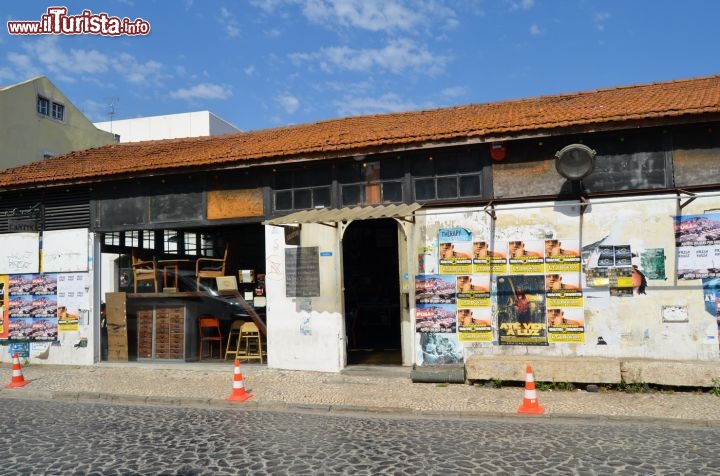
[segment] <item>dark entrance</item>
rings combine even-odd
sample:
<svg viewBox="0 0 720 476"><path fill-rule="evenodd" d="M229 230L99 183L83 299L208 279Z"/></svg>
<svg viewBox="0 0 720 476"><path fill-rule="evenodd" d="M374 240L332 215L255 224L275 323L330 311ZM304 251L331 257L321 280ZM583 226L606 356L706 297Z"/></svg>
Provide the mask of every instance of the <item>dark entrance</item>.
<svg viewBox="0 0 720 476"><path fill-rule="evenodd" d="M391 219L358 220L350 224L343 236L343 248L344 290L348 359L348 364L401 364L400 309L400 296L398 250L398 226L396 221Z"/></svg>

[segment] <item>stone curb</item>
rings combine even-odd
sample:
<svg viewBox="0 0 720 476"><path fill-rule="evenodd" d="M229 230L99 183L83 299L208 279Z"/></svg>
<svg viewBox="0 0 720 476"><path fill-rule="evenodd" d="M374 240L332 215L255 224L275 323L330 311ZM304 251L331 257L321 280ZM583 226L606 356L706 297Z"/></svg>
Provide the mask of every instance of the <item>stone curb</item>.
<svg viewBox="0 0 720 476"><path fill-rule="evenodd" d="M708 420L664 418L626 415L586 415L562 413L549 413L541 415L519 415L514 413L479 411L429 411L398 407L378 407L359 405L320 404L281 402L262 402L251 399L244 402L234 402L223 399L209 398L121 395L96 392L42 391L24 391L16 393L0 390L0 398L63 401L97 403L108 403L124 405L158 406L204 408L233 409L252 411L274 411L307 412L320 414L369 415L386 418L402 417L452 419L493 419L527 421L531 419L557 422L564 421L622 424L646 424L705 427L710 428L720 428L720 421Z"/></svg>

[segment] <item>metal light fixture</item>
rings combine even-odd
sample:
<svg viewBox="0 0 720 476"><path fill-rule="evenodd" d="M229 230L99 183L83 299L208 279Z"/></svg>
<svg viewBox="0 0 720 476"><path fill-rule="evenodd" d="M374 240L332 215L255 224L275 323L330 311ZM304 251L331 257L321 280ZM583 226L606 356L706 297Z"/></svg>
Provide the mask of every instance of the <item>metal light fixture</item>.
<svg viewBox="0 0 720 476"><path fill-rule="evenodd" d="M572 144L563 148L556 153L556 169L561 176L569 180L578 181L586 177L594 170L594 166L596 151L582 144Z"/></svg>

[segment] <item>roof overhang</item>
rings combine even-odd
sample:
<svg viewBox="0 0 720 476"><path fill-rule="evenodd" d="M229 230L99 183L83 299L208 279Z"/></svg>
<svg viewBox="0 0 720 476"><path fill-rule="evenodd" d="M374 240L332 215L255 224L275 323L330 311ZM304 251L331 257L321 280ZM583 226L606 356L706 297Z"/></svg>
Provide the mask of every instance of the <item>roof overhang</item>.
<svg viewBox="0 0 720 476"><path fill-rule="evenodd" d="M339 222L346 222L357 220L388 218L395 218L413 222L414 218L413 214L422 207L420 204L415 203L411 204L400 204L369 206L348 207L337 209L329 209L325 208L301 211L264 221L263 224L278 226L308 223L316 223L334 226Z"/></svg>

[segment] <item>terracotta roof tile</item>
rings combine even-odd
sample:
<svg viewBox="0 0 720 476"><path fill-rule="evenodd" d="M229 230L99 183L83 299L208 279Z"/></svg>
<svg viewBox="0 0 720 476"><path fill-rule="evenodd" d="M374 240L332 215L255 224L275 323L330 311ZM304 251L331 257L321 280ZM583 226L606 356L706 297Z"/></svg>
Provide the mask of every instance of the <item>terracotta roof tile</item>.
<svg viewBox="0 0 720 476"><path fill-rule="evenodd" d="M507 135L545 131L583 125L597 125L655 118L667 118L708 113L720 113L720 75L708 77L614 88L483 104L468 105L439 109L379 115L360 116L219 136L117 144L62 155L0 173L0 188L12 188L69 181L96 180L117 176L212 166L233 166L253 161L280 160L302 157L311 158L353 154L375 149L419 145L430 142L489 138Z"/></svg>

